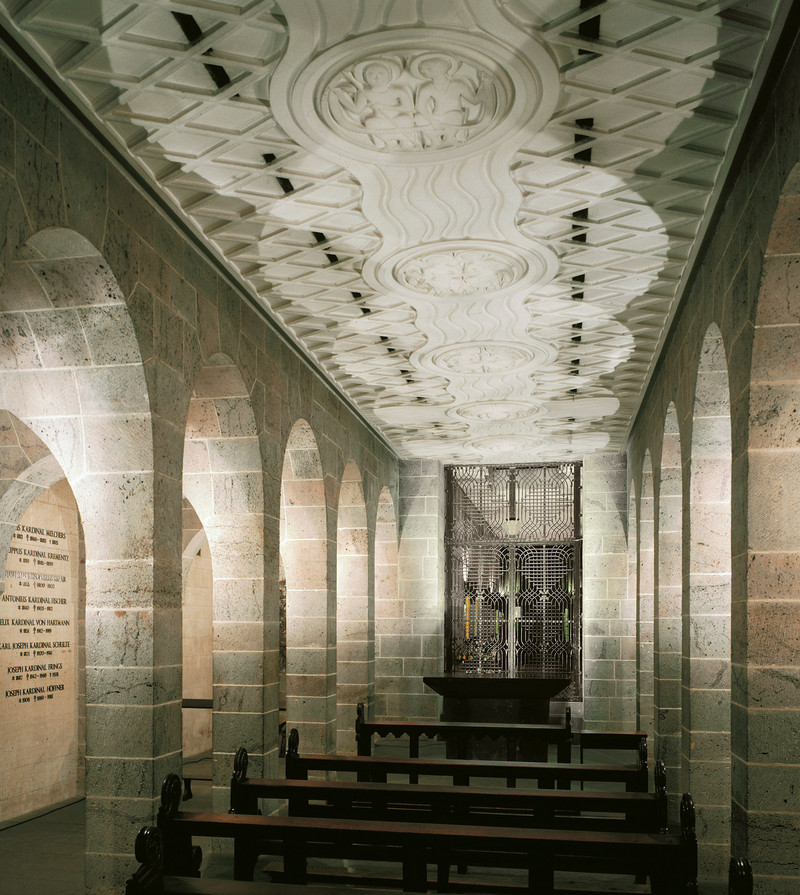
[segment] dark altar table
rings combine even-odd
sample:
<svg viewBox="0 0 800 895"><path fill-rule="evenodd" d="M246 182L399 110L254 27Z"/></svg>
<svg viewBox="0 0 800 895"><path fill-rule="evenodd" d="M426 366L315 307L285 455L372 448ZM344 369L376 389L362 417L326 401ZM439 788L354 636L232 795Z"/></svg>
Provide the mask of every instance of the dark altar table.
<svg viewBox="0 0 800 895"><path fill-rule="evenodd" d="M570 678L540 677L484 677L463 675L423 676L423 683L443 697L442 721L547 724L550 716L550 699L570 685ZM473 738L471 757L493 760L505 758L502 744L494 740ZM546 747L531 746L525 750L525 758L531 761L546 760Z"/></svg>

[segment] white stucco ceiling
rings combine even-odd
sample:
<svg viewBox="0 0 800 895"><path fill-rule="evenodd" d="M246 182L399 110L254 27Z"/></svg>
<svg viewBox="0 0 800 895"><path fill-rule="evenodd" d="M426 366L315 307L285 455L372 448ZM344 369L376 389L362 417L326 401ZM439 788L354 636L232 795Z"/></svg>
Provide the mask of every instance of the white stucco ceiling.
<svg viewBox="0 0 800 895"><path fill-rule="evenodd" d="M6 26L101 124L205 237L266 310L385 435L400 454L474 463L577 458L592 450L621 448L714 204L789 3L782 0L681 0L574 0L191 0L0 0L0 16Z"/></svg>

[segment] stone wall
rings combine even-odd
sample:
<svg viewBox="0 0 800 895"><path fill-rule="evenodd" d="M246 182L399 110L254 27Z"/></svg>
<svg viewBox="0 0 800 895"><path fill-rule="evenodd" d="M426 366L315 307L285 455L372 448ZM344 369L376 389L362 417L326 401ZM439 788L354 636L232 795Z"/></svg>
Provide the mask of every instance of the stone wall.
<svg viewBox="0 0 800 895"><path fill-rule="evenodd" d="M628 597L627 539L628 519L625 454L596 454L585 457L583 468L583 618L584 722L587 729L603 730L629 728L635 725L636 625L635 604Z"/></svg>
<svg viewBox="0 0 800 895"><path fill-rule="evenodd" d="M729 852L751 859L759 895L789 895L800 887L800 796L794 782L800 770L796 746L800 715L796 585L800 556L796 519L796 484L800 470L796 420L800 402L798 334L800 180L794 167L800 154L800 54L797 44L782 55L783 71L757 109L745 151L735 167L632 432L628 459L633 488L641 488L645 452L650 451L654 471L656 595L674 625L657 635L656 701L657 741L675 764L675 650L682 652L682 785L690 786L698 807L701 876L720 879L726 872ZM677 580L682 580L682 633L675 631ZM677 576L666 550L681 563L682 575Z"/></svg>
<svg viewBox="0 0 800 895"><path fill-rule="evenodd" d="M339 485L348 461L359 469L371 546L379 493L387 486L397 506L397 459L375 433L271 326L240 287L197 242L11 60L0 55L0 75L5 86L0 102L0 298L0 406L15 414L24 432L39 437L75 494L85 534L87 607L86 694L87 891L120 892L129 873L136 829L154 816L161 779L181 763L181 523L186 470L195 477L195 509L208 535L214 576L213 736L215 801L223 807L235 748L247 745L255 775L275 768L278 742L278 563L284 447L296 420L305 420L316 438L324 492L325 620L323 685L326 729L336 730L336 544ZM29 467L14 460L0 475L13 485ZM236 516L247 516L247 538L236 535ZM302 695L298 697L296 717L303 718Z"/></svg>

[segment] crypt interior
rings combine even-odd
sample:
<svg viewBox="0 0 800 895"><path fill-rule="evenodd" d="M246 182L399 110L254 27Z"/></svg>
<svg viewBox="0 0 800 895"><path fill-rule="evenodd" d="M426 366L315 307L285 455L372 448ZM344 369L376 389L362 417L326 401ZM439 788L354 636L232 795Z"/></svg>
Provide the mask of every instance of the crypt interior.
<svg viewBox="0 0 800 895"><path fill-rule="evenodd" d="M1 606L0 876L15 885L20 853L8 837L32 817L81 802L86 814L77 892L121 895L134 868L135 831L157 815L162 779L199 755L209 762L211 805L227 812L233 754L244 744L254 776L281 775L281 729L297 728L303 752L353 752L356 704L372 719L438 719L443 703L424 675L510 676L561 661L571 682L552 709L587 731L642 729L667 772L672 816L684 791L696 805L700 893L724 884L731 854L751 861L757 895L797 895L800 878L800 268L800 4L777 0L0 0L0 548L6 564ZM533 568L569 567L549 587L557 650L538 654L533 624L510 623L509 594ZM533 497L536 472L569 492L567 521ZM454 529L456 499L479 537L503 541L497 551L466 546ZM7 890L64 892L54 862L52 887ZM481 511L492 488L503 505Z"/></svg>

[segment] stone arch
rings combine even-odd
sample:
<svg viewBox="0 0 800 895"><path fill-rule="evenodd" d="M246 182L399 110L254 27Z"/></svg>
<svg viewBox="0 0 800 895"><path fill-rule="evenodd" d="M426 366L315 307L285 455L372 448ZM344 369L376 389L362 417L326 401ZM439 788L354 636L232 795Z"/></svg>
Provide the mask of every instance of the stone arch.
<svg viewBox="0 0 800 895"><path fill-rule="evenodd" d="M403 659L394 656L396 649L391 639L404 629L403 610L399 598L398 565L398 531L394 503L388 487L384 487L380 493L377 506L375 532L375 712L378 717L397 717L398 709L395 705L392 691L394 682L402 672ZM437 665L431 664L430 673L435 673Z"/></svg>
<svg viewBox="0 0 800 895"><path fill-rule="evenodd" d="M641 473L641 488L638 517L637 659L637 721L639 729L646 731L651 741L654 739L654 548L654 499L653 472L650 453L646 450Z"/></svg>
<svg viewBox="0 0 800 895"><path fill-rule="evenodd" d="M725 347L719 327L713 322L706 332L700 353L694 400L690 465L689 500L688 628L683 631L685 674L683 680L682 720L683 726L682 765L686 770L685 787L694 794L698 814L700 873L705 878L724 878L730 851L730 804L731 782L730 745L731 716L730 689L731 554L731 445L730 396Z"/></svg>
<svg viewBox="0 0 800 895"><path fill-rule="evenodd" d="M370 597L368 535L366 511L361 474L355 462L350 460L345 467L340 486L337 519L337 602L336 625L338 730L337 735L337 752L355 752L354 727L356 706L360 701L371 711L374 694L374 600Z"/></svg>
<svg viewBox="0 0 800 895"><path fill-rule="evenodd" d="M734 854L747 855L753 865L758 891L795 891L800 889L800 857L796 846L800 815L797 789L786 782L800 773L797 739L800 722L800 653L797 642L800 568L800 530L797 523L798 487L800 480L800 242L796 223L800 214L800 165L796 165L784 184L768 238L755 311L746 456L736 458L735 471L747 470L747 481L738 473L732 493L737 502L733 517L747 519L746 539L740 538L734 551L732 652L732 841Z"/></svg>
<svg viewBox="0 0 800 895"><path fill-rule="evenodd" d="M334 748L336 737L336 716L335 613L330 601L329 584L333 577L329 564L327 509L322 465L316 438L309 422L299 418L289 433L284 453L281 487L281 555L286 577L286 727L298 729L302 751L327 752Z"/></svg>
<svg viewBox="0 0 800 895"><path fill-rule="evenodd" d="M277 743L277 680L274 705L264 705L264 495L261 456L254 412L248 391L238 367L224 354L214 354L196 376L188 413L183 464L183 490L202 523L208 541L213 573L213 707L212 730L214 765L228 768L237 749L244 745L257 764ZM213 775L221 784L213 792L214 804L222 810L228 803L227 781L223 773ZM273 740L265 742L265 713L275 713Z"/></svg>
<svg viewBox="0 0 800 895"><path fill-rule="evenodd" d="M663 431L658 503L658 569L655 599L655 685L654 692L656 715L655 756L664 762L668 779L676 782L669 790L673 815L677 809L679 792L677 785L681 778L681 700L682 660L682 556L683 484L680 433L675 404L669 403Z"/></svg>
<svg viewBox="0 0 800 895"><path fill-rule="evenodd" d="M175 669L179 661L172 646L178 577L171 575L173 532L155 500L155 460L150 396L137 337L125 302L107 262L88 241L74 231L57 228L37 232L6 270L0 291L2 334L0 342L0 405L24 422L44 442L62 468L77 502L84 531L86 562L86 618L87 866L91 865L93 879L117 877L120 856L131 852L129 827L152 813L142 807L156 802L161 776L175 766L180 749Z"/></svg>

